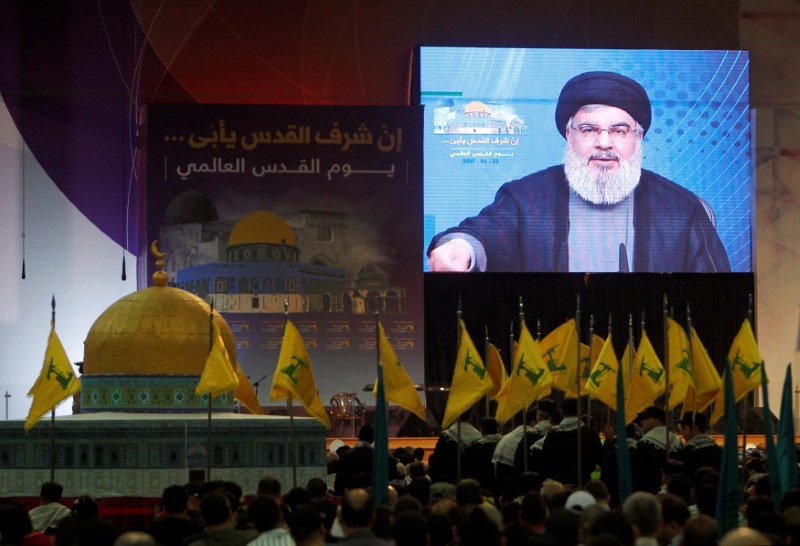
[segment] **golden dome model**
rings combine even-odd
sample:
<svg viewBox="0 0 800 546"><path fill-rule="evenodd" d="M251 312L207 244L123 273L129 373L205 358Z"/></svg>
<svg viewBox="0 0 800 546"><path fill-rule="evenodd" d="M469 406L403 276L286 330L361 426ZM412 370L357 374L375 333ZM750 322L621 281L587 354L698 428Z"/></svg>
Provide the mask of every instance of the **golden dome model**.
<svg viewBox="0 0 800 546"><path fill-rule="evenodd" d="M269 211L257 211L246 216L237 223L231 232L228 244L228 248L240 245L265 244L282 244L294 246L296 239L293 229L279 216Z"/></svg>
<svg viewBox="0 0 800 546"><path fill-rule="evenodd" d="M490 111L486 104L480 101L473 101L465 106L464 110L465 114L473 114L477 113L482 114L489 114Z"/></svg>
<svg viewBox="0 0 800 546"><path fill-rule="evenodd" d="M166 286L166 273L162 272L164 254L156 249L157 240L150 246L157 259L157 270L153 275L154 286L139 290L120 299L105 310L89 329L84 348L82 409L112 409L123 391L129 399L120 401L120 405L149 406L145 411L153 411L165 404L190 405L198 400L192 394L210 352L210 305L197 296L184 290ZM226 321L218 312L214 311L213 318L223 340L232 364L236 367L236 348L234 336ZM156 405L149 396L161 388L161 395ZM138 411L142 409L125 407L120 409Z"/></svg>

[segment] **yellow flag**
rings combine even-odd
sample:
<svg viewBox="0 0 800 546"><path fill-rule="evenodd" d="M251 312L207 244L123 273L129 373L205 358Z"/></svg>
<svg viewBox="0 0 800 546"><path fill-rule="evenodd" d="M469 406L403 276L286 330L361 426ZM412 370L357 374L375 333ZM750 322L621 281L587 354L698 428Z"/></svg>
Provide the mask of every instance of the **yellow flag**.
<svg viewBox="0 0 800 546"><path fill-rule="evenodd" d="M609 334L602 348L595 364L586 383L585 392L590 396L603 402L612 409L616 410L617 404L616 396L617 390L617 374L620 370L620 365L616 357L613 346L611 334ZM622 379L627 379L624 375Z"/></svg>
<svg viewBox="0 0 800 546"><path fill-rule="evenodd" d="M668 405L668 409L672 409L685 401L688 389L694 385L695 375L693 361L693 355L691 351L689 340L682 326L671 318L667 318L668 328L667 326L668 355L671 389Z"/></svg>
<svg viewBox="0 0 800 546"><path fill-rule="evenodd" d="M45 413L53 409L62 401L80 391L81 387L80 380L75 376L72 366L60 341L55 331L54 325L52 323L42 369L30 393L33 397L32 405L24 425L25 431L30 430Z"/></svg>
<svg viewBox="0 0 800 546"><path fill-rule="evenodd" d="M580 392L581 396L586 394L586 383L601 351L605 342L600 336L593 334L591 347L583 343L580 344Z"/></svg>
<svg viewBox="0 0 800 546"><path fill-rule="evenodd" d="M293 399L299 399L310 415L315 418L327 428L331 428L327 412L320 399L314 378L311 360L305 347L300 333L292 322L287 319L278 362L273 377L271 396L271 401Z"/></svg>
<svg viewBox="0 0 800 546"><path fill-rule="evenodd" d="M640 411L653 404L656 398L665 392L666 383L665 378L665 371L645 331L643 331L639 346L636 351L633 368L625 404L627 418L626 423L632 422Z"/></svg>
<svg viewBox="0 0 800 546"><path fill-rule="evenodd" d="M519 339L514 355L514 364L510 378L500 395L497 411L496 418L501 425L508 422L514 415L527 407L532 403L550 393L553 381L539 349L523 321Z"/></svg>
<svg viewBox="0 0 800 546"><path fill-rule="evenodd" d="M425 411L415 385L399 360L386 335L382 324L378 322L380 363L383 363L385 396L387 401L391 401L415 414L422 420L426 420Z"/></svg>
<svg viewBox="0 0 800 546"><path fill-rule="evenodd" d="M231 362L226 348L219 332L217 325L212 323L213 327L212 335L213 339L212 348L208 356L201 376L195 390L196 394L200 395L208 393L211 397L215 397L225 392L235 389L239 385L239 380Z"/></svg>
<svg viewBox="0 0 800 546"><path fill-rule="evenodd" d="M492 379L481 357L468 333L463 320L459 320L461 337L454 373L442 423L442 428L447 428L486 394L493 386Z"/></svg>
<svg viewBox="0 0 800 546"><path fill-rule="evenodd" d="M264 415L263 409L260 404L257 395L243 370L237 361L235 365L235 370L238 380L238 384L234 392L234 397L238 400L252 413L258 415Z"/></svg>
<svg viewBox="0 0 800 546"><path fill-rule="evenodd" d="M718 392L722 390L722 381L716 367L711 360L705 348L695 330L692 328L691 348L693 360L694 376L694 388L692 394L694 398L693 402L694 408L688 411L702 412L713 402ZM687 402L689 399L689 394L687 391Z"/></svg>
<svg viewBox="0 0 800 546"><path fill-rule="evenodd" d="M543 358L553 379L553 386L565 392L568 397L577 397L578 383L578 346L575 319L570 319L552 331L538 344Z"/></svg>
<svg viewBox="0 0 800 546"><path fill-rule="evenodd" d="M760 369L763 363L749 320L745 319L738 333L733 342L728 354L728 360L731 367L735 398L736 403L740 401L746 394L761 384L761 373Z"/></svg>
<svg viewBox="0 0 800 546"><path fill-rule="evenodd" d="M498 395L508 380L508 375L500 354L496 346L490 343L489 346L487 368L493 384L488 394L491 400L496 400Z"/></svg>
<svg viewBox="0 0 800 546"><path fill-rule="evenodd" d="M763 362L748 319L745 319L739 331L733 341L727 357L730 367L734 391L734 399L737 403L749 392L761 384L761 369ZM715 407L710 420L711 424L718 422L724 415L724 389L720 389L715 398Z"/></svg>

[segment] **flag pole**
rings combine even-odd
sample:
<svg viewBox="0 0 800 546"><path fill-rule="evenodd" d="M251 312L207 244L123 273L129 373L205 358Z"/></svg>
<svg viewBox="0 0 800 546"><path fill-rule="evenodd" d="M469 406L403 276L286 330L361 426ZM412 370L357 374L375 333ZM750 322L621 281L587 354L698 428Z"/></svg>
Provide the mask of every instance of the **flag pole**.
<svg viewBox="0 0 800 546"><path fill-rule="evenodd" d="M582 467L581 463L582 447L580 428L581 428L582 409L580 389L580 375L581 348L580 323L581 319L580 300L579 292L576 297L576 308L575 317L576 327L577 359L577 415L578 419L576 431L577 437L577 481L579 486L583 483L582 478Z"/></svg>
<svg viewBox="0 0 800 546"><path fill-rule="evenodd" d="M211 481L212 441L212 415L213 397L211 392L207 393L208 398L207 415L207 474L206 472L207 481ZM209 323L209 355L213 347L213 325L214 303L214 299L212 298L210 306Z"/></svg>
<svg viewBox="0 0 800 546"><path fill-rule="evenodd" d="M590 314L589 321L588 337L589 341L589 345L587 367L587 372L590 372L592 365L592 360L591 362L593 345L594 327L594 323L593 314ZM578 375L579 375L578 388L578 392L580 396L582 392L581 386L584 386L583 381L583 373L579 366ZM587 404L587 413L591 418L591 399L588 395L586 400Z"/></svg>
<svg viewBox="0 0 800 546"><path fill-rule="evenodd" d="M457 438L456 453L456 479L461 480L461 467L462 463L461 458L461 415L458 415L456 422L456 433ZM461 328L462 314L462 303L461 294L459 294L457 312L457 323L456 327L457 329L456 342L457 352L460 345ZM452 394L452 390L448 393L448 397Z"/></svg>
<svg viewBox="0 0 800 546"><path fill-rule="evenodd" d="M628 366L627 370L628 378L628 386L629 392L633 373L633 368L635 355L634 354L635 350L634 335L634 331L632 313L629 313L629 322L628 355ZM626 423L627 425L627 416L625 416Z"/></svg>
<svg viewBox="0 0 800 546"><path fill-rule="evenodd" d="M748 400L748 395L745 395L742 399L742 454L741 459L744 463L746 459L747 439L747 422ZM754 337L757 343L757 337L755 331L752 327L753 323L753 298L752 293L748 295L748 300L747 319L751 328ZM740 479L744 485L746 472L742 472L740 475ZM771 419L771 415L765 416L765 421ZM731 364L731 372L733 369L733 364ZM755 392L753 396L757 396Z"/></svg>
<svg viewBox="0 0 800 546"><path fill-rule="evenodd" d="M510 359L509 357L511 369L513 372L514 360L514 331L513 320L511 320L509 328L509 351ZM513 417L512 419L512 427L513 425ZM524 417L523 419L523 425L524 423Z"/></svg>
<svg viewBox="0 0 800 546"><path fill-rule="evenodd" d="M373 497L376 504L388 504L388 414L386 407L384 376L384 370L381 360L379 314L376 310L375 314L376 353L376 398L374 447L373 456Z"/></svg>
<svg viewBox="0 0 800 546"><path fill-rule="evenodd" d="M485 328L484 349L483 354L485 363L489 363L489 342L488 325L485 325L484 330ZM484 398L484 416L490 416L490 405L489 394L488 391Z"/></svg>
<svg viewBox="0 0 800 546"><path fill-rule="evenodd" d="M687 336L689 343L689 360L693 371L694 369L694 354L692 348L692 342L694 335L692 325L692 321L690 304L687 302L686 312L687 320ZM692 388L694 392L694 398L693 396L694 406L690 409L695 416L697 412L697 394L696 387L693 383ZM683 413L686 413L685 403L684 399L684 404Z"/></svg>
<svg viewBox="0 0 800 546"><path fill-rule="evenodd" d="M522 423L523 461L523 471L528 472L528 454L527 421L527 417L528 404L526 404L522 411ZM524 320L524 312L522 295L519 298L519 310L520 334L521 336ZM537 342L541 337L540 321L537 321Z"/></svg>
<svg viewBox="0 0 800 546"><path fill-rule="evenodd" d="M55 481L56 448L55 427L55 405L51 410L50 444L50 477L51 481ZM56 306L54 295L53 294L51 301L51 321L53 329L55 328L56 314L55 310ZM23 277L24 279L24 272Z"/></svg>
<svg viewBox="0 0 800 546"><path fill-rule="evenodd" d="M293 415L293 406L291 393L288 393L288 396L286 400L287 411L289 418L290 439L289 456L292 468L293 487L297 487L297 475L296 452L296 442ZM288 320L288 299L284 297L284 335L285 333L285 327Z"/></svg>
<svg viewBox="0 0 800 546"><path fill-rule="evenodd" d="M667 320L668 314L668 302L667 295L664 293L662 303L662 325L663 347L664 360L665 380L665 385L664 404L666 419L666 424L665 445L669 445L669 435L671 428L671 412L669 407L671 386L670 381L670 360L668 338L668 324Z"/></svg>
<svg viewBox="0 0 800 546"><path fill-rule="evenodd" d="M608 324L607 335L611 337L612 331L612 315L613 314L609 313L608 318ZM607 412L606 421L606 426L609 427L611 426L611 409L608 405L606 408ZM620 365L618 372L620 375L622 372L622 365ZM613 344L612 347L613 349Z"/></svg>

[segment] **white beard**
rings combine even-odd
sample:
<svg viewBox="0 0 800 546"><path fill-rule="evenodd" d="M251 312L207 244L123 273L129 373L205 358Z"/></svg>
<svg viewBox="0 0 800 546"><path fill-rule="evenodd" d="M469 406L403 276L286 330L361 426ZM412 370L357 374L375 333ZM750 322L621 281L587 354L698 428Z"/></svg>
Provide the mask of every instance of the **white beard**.
<svg viewBox="0 0 800 546"><path fill-rule="evenodd" d="M637 186L641 175L642 151L641 144L637 143L633 154L629 160L621 160L618 155L612 152L595 151L589 158L579 156L568 139L564 152L563 161L566 175L570 188L586 201L595 204L615 204L621 202L631 194ZM618 168L616 174L604 169L594 174L587 163L592 158L618 159Z"/></svg>

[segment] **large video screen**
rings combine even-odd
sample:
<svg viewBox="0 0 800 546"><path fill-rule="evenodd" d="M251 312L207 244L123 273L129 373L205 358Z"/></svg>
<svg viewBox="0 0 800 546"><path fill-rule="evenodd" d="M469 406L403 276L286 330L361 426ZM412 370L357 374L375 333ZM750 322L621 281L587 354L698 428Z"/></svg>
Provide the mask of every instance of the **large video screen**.
<svg viewBox="0 0 800 546"><path fill-rule="evenodd" d="M421 47L419 59L420 102L424 105L424 271L751 272L751 216L753 188L748 51L599 50L437 47Z"/></svg>

